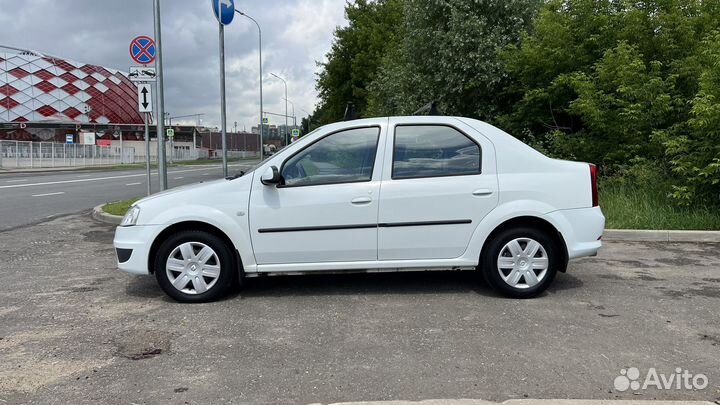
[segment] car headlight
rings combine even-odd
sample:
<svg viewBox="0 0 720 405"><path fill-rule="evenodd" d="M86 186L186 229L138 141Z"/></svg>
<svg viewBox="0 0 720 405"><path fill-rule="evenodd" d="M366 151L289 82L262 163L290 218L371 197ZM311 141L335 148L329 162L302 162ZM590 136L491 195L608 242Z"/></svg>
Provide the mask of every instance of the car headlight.
<svg viewBox="0 0 720 405"><path fill-rule="evenodd" d="M132 226L136 225L140 212L140 207L136 205L130 208L123 218L120 224L120 226Z"/></svg>

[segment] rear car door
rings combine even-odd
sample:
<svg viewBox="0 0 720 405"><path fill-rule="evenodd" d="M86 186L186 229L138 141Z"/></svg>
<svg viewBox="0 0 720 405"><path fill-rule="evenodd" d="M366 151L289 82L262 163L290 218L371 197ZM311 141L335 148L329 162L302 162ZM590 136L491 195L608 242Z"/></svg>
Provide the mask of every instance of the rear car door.
<svg viewBox="0 0 720 405"><path fill-rule="evenodd" d="M495 162L495 151L491 142L472 128L457 120L444 119L433 122L433 117L391 118L389 122L380 199L378 238L378 259L384 260L448 259L460 257L466 250L472 234L481 221L498 204L498 185Z"/></svg>

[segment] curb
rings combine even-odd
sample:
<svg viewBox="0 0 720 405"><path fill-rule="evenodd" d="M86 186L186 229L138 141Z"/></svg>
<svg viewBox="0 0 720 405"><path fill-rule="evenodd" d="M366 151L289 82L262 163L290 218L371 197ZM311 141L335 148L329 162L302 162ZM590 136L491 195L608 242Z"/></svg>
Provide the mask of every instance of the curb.
<svg viewBox="0 0 720 405"><path fill-rule="evenodd" d="M92 215L91 213L92 218L98 221L106 223L115 225L119 225L124 217L106 213L103 211L103 207L107 204L102 204L93 208Z"/></svg>
<svg viewBox="0 0 720 405"><path fill-rule="evenodd" d="M716 402L706 401L672 400L598 400L576 399L513 399L502 402L496 402L484 400L464 399L431 399L433 400L411 401L398 400L390 401L368 401L354 402L334 403L328 405L716 405ZM318 403L309 405L322 405Z"/></svg>
<svg viewBox="0 0 720 405"><path fill-rule="evenodd" d="M705 231L683 230L644 230L622 229L606 229L603 234L602 241L644 241L667 242L720 242L720 231Z"/></svg>

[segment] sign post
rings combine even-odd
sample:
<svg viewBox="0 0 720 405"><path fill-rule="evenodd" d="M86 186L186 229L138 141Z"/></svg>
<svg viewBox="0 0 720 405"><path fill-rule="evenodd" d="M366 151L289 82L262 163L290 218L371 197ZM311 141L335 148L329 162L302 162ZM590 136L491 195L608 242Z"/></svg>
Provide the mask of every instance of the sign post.
<svg viewBox="0 0 720 405"><path fill-rule="evenodd" d="M224 177L228 177L227 154L227 140L226 104L225 81L225 68L224 45L224 26L231 23L235 14L235 9L234 0L211 0L213 11L219 23L219 48L220 70L221 106L221 135L223 166L223 173Z"/></svg>
<svg viewBox="0 0 720 405"><path fill-rule="evenodd" d="M149 123L149 116L152 111L152 88L150 84L144 83L138 84L138 111L144 114L145 147L146 159L147 185L148 195L151 195L151 182L150 159Z"/></svg>
<svg viewBox="0 0 720 405"><path fill-rule="evenodd" d="M129 49L131 58L136 62L144 66L130 67L129 77L131 81L138 82L138 111L144 115L144 131L145 143L147 186L147 194L151 195L151 178L149 125L150 115L153 111L152 96L152 86L146 82L154 82L156 78L156 71L154 67L149 67L146 65L155 62L156 46L155 42L152 38L143 35L135 38L131 41ZM163 183L164 155L158 154L158 161L161 191L165 189L166 181ZM161 139L158 135L158 152L160 152L161 146ZM121 136L121 146L122 144L122 134Z"/></svg>
<svg viewBox="0 0 720 405"><path fill-rule="evenodd" d="M174 138L175 132L173 128L167 128L166 131L166 135L169 141L170 146L170 150L169 163L173 163L174 157Z"/></svg>
<svg viewBox="0 0 720 405"><path fill-rule="evenodd" d="M149 125L150 113L146 112L144 115L144 130L145 142L146 164L147 186L147 193L149 197L152 194L151 187L151 165L150 146L149 129Z"/></svg>

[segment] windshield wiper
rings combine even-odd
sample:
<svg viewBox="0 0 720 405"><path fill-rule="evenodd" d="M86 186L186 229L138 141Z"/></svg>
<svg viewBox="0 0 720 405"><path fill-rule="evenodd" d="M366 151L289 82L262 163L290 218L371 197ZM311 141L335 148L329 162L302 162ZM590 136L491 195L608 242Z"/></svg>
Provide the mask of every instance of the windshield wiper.
<svg viewBox="0 0 720 405"><path fill-rule="evenodd" d="M233 180L238 178L244 175L245 173L245 171L240 171L240 172L232 176L229 176L224 179L228 180Z"/></svg>

